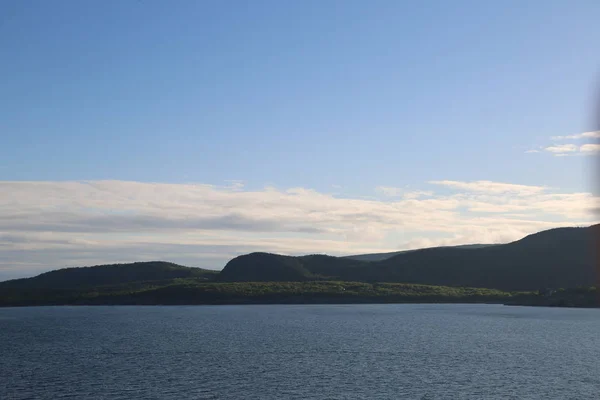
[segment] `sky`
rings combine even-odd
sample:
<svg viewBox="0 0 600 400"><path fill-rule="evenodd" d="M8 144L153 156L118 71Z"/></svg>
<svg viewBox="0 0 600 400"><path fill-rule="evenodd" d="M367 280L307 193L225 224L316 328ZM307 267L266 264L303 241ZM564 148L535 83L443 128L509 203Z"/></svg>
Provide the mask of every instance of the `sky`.
<svg viewBox="0 0 600 400"><path fill-rule="evenodd" d="M464 1L236 1L79 1L3 0L0 7L0 280L29 276L60 267L149 260L167 260L193 266L220 270L230 258L255 250L291 254L323 253L340 255L470 243L505 243L544 229L562 226L585 226L596 222L592 175L600 129L594 118L594 103L600 83L599 23L600 2L594 0Z"/></svg>

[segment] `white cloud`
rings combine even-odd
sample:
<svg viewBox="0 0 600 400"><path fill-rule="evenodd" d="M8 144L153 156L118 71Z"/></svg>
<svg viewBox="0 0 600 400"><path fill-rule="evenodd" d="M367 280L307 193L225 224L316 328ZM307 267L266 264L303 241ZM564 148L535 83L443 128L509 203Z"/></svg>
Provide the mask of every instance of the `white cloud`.
<svg viewBox="0 0 600 400"><path fill-rule="evenodd" d="M585 144L580 147L580 152L589 154L592 153L596 153L600 152L600 144Z"/></svg>
<svg viewBox="0 0 600 400"><path fill-rule="evenodd" d="M392 187L386 186L380 186L376 188L376 191L387 197L401 197L407 199L415 199L417 198L430 196L434 193L430 191L414 190L409 190L405 188Z"/></svg>
<svg viewBox="0 0 600 400"><path fill-rule="evenodd" d="M560 157L575 156L590 155L600 152L600 145L591 143L581 145L581 146L571 143L566 144L554 144L550 146L542 147L543 151L551 153L555 156ZM600 131L590 131L579 134L563 136L556 136L550 138L554 141L572 140L591 140L600 138ZM527 153L539 153L539 150L532 149L525 152Z"/></svg>
<svg viewBox="0 0 600 400"><path fill-rule="evenodd" d="M551 140L572 140L585 139L589 139L600 138L600 131L589 131L591 132L586 132L579 134L570 135L564 136L555 136L551 137Z"/></svg>
<svg viewBox="0 0 600 400"><path fill-rule="evenodd" d="M555 145L547 147L544 149L545 151L557 154L562 154L576 152L578 151L578 147L576 145L572 144L566 144L562 145Z"/></svg>
<svg viewBox="0 0 600 400"><path fill-rule="evenodd" d="M403 194L403 198L408 199L417 199L419 198L432 196L434 193L431 191L424 191L416 190L414 191L408 191Z"/></svg>
<svg viewBox="0 0 600 400"><path fill-rule="evenodd" d="M247 190L236 184L220 187L198 184L175 184L116 181L66 182L0 182L0 264L0 277L26 275L58 267L96 264L106 262L165 259L190 265L220 269L233 256L252 251L270 251L288 254L327 253L336 255L401 250L424 242L430 245L475 243L516 240L527 234L556 226L587 225L593 223L597 199L588 193L562 193L543 187L484 181L466 182L443 180L430 182L451 189L450 194L415 190L383 190L398 196L389 199L341 198L304 188Z"/></svg>
<svg viewBox="0 0 600 400"><path fill-rule="evenodd" d="M437 185L442 185L456 189L469 191L493 193L495 194L508 193L524 195L539 193L543 192L545 188L541 186L535 186L521 185L488 181L479 181L467 182L444 180L446 181L430 181L429 183Z"/></svg>
<svg viewBox="0 0 600 400"><path fill-rule="evenodd" d="M579 146L572 144L565 144L563 145L556 145L544 148L544 150L551 153L555 156L560 157L572 156L591 155L600 152L600 144L584 144Z"/></svg>
<svg viewBox="0 0 600 400"><path fill-rule="evenodd" d="M238 191L242 190L245 186L244 182L239 180L227 180L229 181L225 181L229 184L224 188L227 188L231 190Z"/></svg>

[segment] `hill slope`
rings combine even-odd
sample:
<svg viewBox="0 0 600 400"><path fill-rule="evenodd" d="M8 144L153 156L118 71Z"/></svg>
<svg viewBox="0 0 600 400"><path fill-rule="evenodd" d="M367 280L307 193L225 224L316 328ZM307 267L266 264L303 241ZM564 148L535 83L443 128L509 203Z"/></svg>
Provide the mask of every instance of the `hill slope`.
<svg viewBox="0 0 600 400"><path fill-rule="evenodd" d="M360 261L382 261L390 258L397 255L401 254L425 249L414 249L412 250L406 250L393 252L381 253L360 254L358 255L344 256L343 258L353 259ZM429 248L427 249L440 248L462 248L469 249L488 247L492 246L496 246L496 244L467 244L469 245L444 246Z"/></svg>
<svg viewBox="0 0 600 400"><path fill-rule="evenodd" d="M534 290L547 287L551 288L584 286L594 285L596 278L593 255L592 228L562 228L543 232L529 236L519 241L503 245L469 250L452 248L443 248L418 251L393 257L380 263L382 275L389 279L415 283L426 281L430 284L442 284L452 286L466 286L487 287L505 290Z"/></svg>
<svg viewBox="0 0 600 400"><path fill-rule="evenodd" d="M211 280L217 275L218 271L187 267L168 262L158 261L138 262L126 264L117 264L72 268L66 268L47 272L31 278L18 279L0 282L0 289L78 289L82 288L124 284L133 282L156 281L167 280L179 278L197 278L203 280Z"/></svg>
<svg viewBox="0 0 600 400"><path fill-rule="evenodd" d="M600 224L587 228L558 228L534 234L518 241L502 245L478 247L440 247L400 253L390 258L375 262L360 261L355 259L319 256L288 257L273 255L265 258L256 253L238 257L226 265L218 279L222 280L249 281L253 280L266 281L288 280L299 281L316 279L373 282L397 282L452 286L484 287L505 290L536 290L547 287L556 288L595 285L596 275L593 253L593 234L600 234Z"/></svg>
<svg viewBox="0 0 600 400"><path fill-rule="evenodd" d="M270 281L300 281L309 280L312 276L310 272L304 266L300 258L267 253L253 253L237 257L228 262L217 278L221 281L249 281L253 282Z"/></svg>

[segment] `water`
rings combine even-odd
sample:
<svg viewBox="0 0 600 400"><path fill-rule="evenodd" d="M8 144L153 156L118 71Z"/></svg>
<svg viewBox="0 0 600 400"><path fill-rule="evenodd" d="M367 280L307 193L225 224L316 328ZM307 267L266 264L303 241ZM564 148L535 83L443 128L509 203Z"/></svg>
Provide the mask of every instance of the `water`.
<svg viewBox="0 0 600 400"><path fill-rule="evenodd" d="M0 309L0 399L399 399L594 399L600 392L600 310L512 307L489 305L271 305L264 306L106 307L61 307Z"/></svg>

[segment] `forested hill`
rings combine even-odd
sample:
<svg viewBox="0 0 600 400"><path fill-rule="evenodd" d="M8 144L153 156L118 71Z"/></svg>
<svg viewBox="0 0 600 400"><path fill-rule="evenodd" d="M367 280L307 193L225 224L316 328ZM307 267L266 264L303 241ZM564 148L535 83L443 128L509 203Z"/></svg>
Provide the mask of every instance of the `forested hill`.
<svg viewBox="0 0 600 400"><path fill-rule="evenodd" d="M60 269L29 278L0 282L0 299L21 299L25 302L34 297L41 303L47 295L55 297L64 292L71 296L74 291L85 293L92 291L127 294L135 291L169 287L160 293L169 293L175 287L212 283L211 290L219 291L228 282L283 282L336 281L374 283L393 283L484 288L506 291L536 291L543 288L570 288L595 286L596 280L593 237L600 234L600 224L586 228L560 228L537 233L508 244L488 246L446 247L424 249L400 253L380 261L367 262L359 259L318 255L295 257L264 253L255 253L233 258L221 272L188 267L162 261Z"/></svg>
<svg viewBox="0 0 600 400"><path fill-rule="evenodd" d="M4 288L22 289L75 289L100 286L117 285L135 282L170 280L178 278L196 278L202 280L211 280L219 271L208 270L183 266L168 262L158 261L151 262L138 262L126 264L119 264L103 265L87 267L67 268L47 272L31 278L18 279L0 282L0 291Z"/></svg>
<svg viewBox="0 0 600 400"><path fill-rule="evenodd" d="M319 255L292 257L261 253L254 253L238 257L229 262L218 277L219 280L234 281L280 281L337 280L371 282L395 282L453 286L483 287L504 290L537 290L541 288L566 288L595 285L596 279L593 239L595 234L600 234L600 224L586 228L558 228L534 234L508 244L478 247L440 247L399 253L392 257L376 262L359 261L353 258L341 258Z"/></svg>

